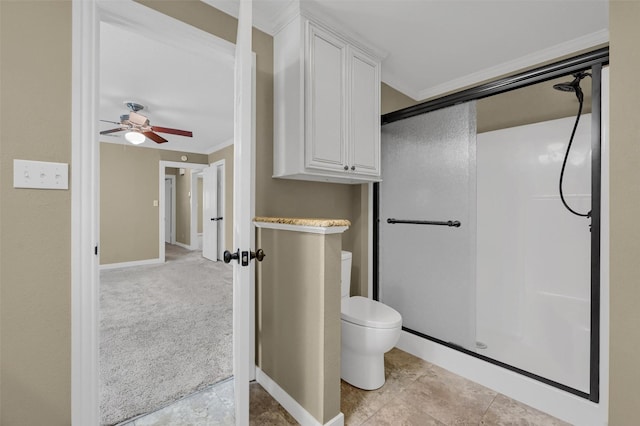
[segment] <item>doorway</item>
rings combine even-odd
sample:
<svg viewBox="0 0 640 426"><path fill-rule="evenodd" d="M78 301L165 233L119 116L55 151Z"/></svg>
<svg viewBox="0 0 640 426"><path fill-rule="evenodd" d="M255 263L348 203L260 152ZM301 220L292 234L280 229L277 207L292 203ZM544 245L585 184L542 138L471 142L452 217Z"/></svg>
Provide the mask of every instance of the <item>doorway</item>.
<svg viewBox="0 0 640 426"><path fill-rule="evenodd" d="M159 37L174 45L185 39L184 32L185 27L191 48L204 52L211 51L221 51L233 62L235 47L217 38L204 42L204 47L200 49L194 41L203 36L200 31L185 25L134 2L102 3L74 3L73 16L73 55L74 59L73 106L74 113L73 132L73 171L76 177L72 213L73 218L72 313L72 417L73 424L97 424L99 416L98 371L98 299L98 269L99 257L102 247L98 225L99 209L98 173L100 157L96 136L100 130L97 121L99 117L97 91L98 73L96 55L100 50L100 23L122 25L151 37ZM246 416L243 412L248 402L248 383L235 386L235 399L240 401L242 409L236 417L240 424L244 424ZM248 315L249 296L244 290L238 297L239 312L234 307L234 315ZM248 354L244 352L236 363L237 369L235 373L244 379L249 376L248 369L249 363L244 360ZM250 133L251 123L250 119L247 127L242 130L244 141ZM158 208L158 201L152 200L151 207ZM241 333L248 333L248 328L241 327ZM250 82L244 81L242 85L251 87ZM250 324L249 318L241 322ZM247 158L253 157L250 151ZM91 145L85 141L94 141ZM241 335L236 337L244 341Z"/></svg>

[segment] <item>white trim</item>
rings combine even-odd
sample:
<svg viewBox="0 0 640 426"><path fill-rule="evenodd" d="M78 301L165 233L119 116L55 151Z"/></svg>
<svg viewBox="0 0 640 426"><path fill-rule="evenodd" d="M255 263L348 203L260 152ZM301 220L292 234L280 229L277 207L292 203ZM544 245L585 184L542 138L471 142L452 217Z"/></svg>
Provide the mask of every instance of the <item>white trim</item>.
<svg viewBox="0 0 640 426"><path fill-rule="evenodd" d="M556 45L510 61L505 62L447 82L439 85L418 91L418 99L423 100L468 86L472 85L520 70L582 50L587 49L608 42L609 38L609 30L603 29Z"/></svg>
<svg viewBox="0 0 640 426"><path fill-rule="evenodd" d="M322 424L272 379L258 367L256 365L256 380L265 390L303 426L323 426ZM324 426L344 426L344 416L342 412L324 424Z"/></svg>
<svg viewBox="0 0 640 426"><path fill-rule="evenodd" d="M99 152L97 139L99 33L98 9L95 3L78 0L72 0L72 69L71 178L71 375L71 421L74 426L99 424L99 299L98 256L94 255L94 247L98 247L99 235L99 187L97 183L99 174Z"/></svg>
<svg viewBox="0 0 640 426"><path fill-rule="evenodd" d="M470 86L524 69L586 49L608 42L609 38L608 30L601 30L521 57L513 60L502 63L432 87L421 89L407 85L404 80L383 67L382 81L386 84L416 101L422 101Z"/></svg>
<svg viewBox="0 0 640 426"><path fill-rule="evenodd" d="M205 52L215 52L219 54L227 55L232 59L235 54L235 45L230 42L164 14L132 1L98 0L100 11L100 20L126 29L142 36L147 37L165 44L200 56ZM172 37L177 33L180 37ZM160 27L163 31L157 31Z"/></svg>
<svg viewBox="0 0 640 426"><path fill-rule="evenodd" d="M187 250L192 251L197 249L198 248L192 245L188 245L183 243L177 242L174 244L176 245Z"/></svg>
<svg viewBox="0 0 640 426"><path fill-rule="evenodd" d="M610 89L609 70L608 66L602 69L601 88L602 120L601 125L602 132L601 147L601 240L600 267L601 271L600 290L600 303L601 307L600 320L600 403L602 407L604 420L608 420L609 408L609 392L610 338L610 227L610 140L609 136L610 122L610 102L609 97Z"/></svg>
<svg viewBox="0 0 640 426"><path fill-rule="evenodd" d="M226 165L224 158L211 164L208 166L216 168L216 174L219 167L221 170L220 178L218 180L218 184L222 189L221 194L217 194L218 209L222 212L223 221L222 232L218 230L218 234L220 242L216 255L219 260L222 260L221 252L223 254L226 244L226 228L227 226L225 221L231 220L231 218L226 217L226 205L225 201L226 193Z"/></svg>
<svg viewBox="0 0 640 426"><path fill-rule="evenodd" d="M96 425L100 423L99 389L99 259L93 252L99 241L99 166L98 123L99 99L98 84L99 80L100 22L107 22L174 46L178 44L181 49L190 49L201 56L205 52L225 53L232 59L235 55L235 46L229 42L132 1L98 1L72 0L72 61L71 186L71 412L72 426Z"/></svg>
<svg viewBox="0 0 640 426"><path fill-rule="evenodd" d="M213 154L213 153L223 149L234 144L234 140L232 137L231 139L216 145L207 150L206 154L208 155Z"/></svg>
<svg viewBox="0 0 640 426"><path fill-rule="evenodd" d="M288 231L302 232L318 234L336 234L345 232L349 227L347 226L333 226L329 227L311 226L298 225L263 222L254 222L255 226L258 228L274 229Z"/></svg>
<svg viewBox="0 0 640 426"><path fill-rule="evenodd" d="M163 263L166 257L165 248L165 228L164 224L165 218L165 196L164 187L165 183L164 180L166 176L172 176L166 174L166 167L177 168L189 168L191 172L203 170L208 164L168 161L159 160L159 176L158 180L159 196L159 207L158 211L159 219L159 233L158 237L159 257ZM172 242L172 244L178 245L189 250L193 250L197 249L197 241L190 240L190 245L186 245L182 243ZM190 230L190 239L193 238L193 234L194 226L197 235L197 215L195 225L191 219ZM191 197L191 214L193 217L193 205L195 198ZM193 194L193 187L190 192ZM174 215L175 218L175 210Z"/></svg>
<svg viewBox="0 0 640 426"><path fill-rule="evenodd" d="M140 266L150 265L157 264L161 264L163 263L159 257L154 259L149 259L134 261L123 262L115 263L100 265L99 268L101 270L106 270L126 268Z"/></svg>

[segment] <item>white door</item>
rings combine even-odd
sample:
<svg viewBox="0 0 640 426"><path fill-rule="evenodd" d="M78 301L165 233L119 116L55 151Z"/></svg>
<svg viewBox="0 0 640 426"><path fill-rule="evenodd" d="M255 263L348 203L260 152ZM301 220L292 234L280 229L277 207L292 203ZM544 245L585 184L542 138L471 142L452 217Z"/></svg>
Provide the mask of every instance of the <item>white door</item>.
<svg viewBox="0 0 640 426"><path fill-rule="evenodd" d="M173 199L172 194L173 190L172 179L166 177L165 182L165 243L172 243L172 224L173 220L172 211L172 207Z"/></svg>
<svg viewBox="0 0 640 426"><path fill-rule="evenodd" d="M250 334L251 312L251 290L253 269L249 257L254 229L252 222L253 199L254 141L254 131L252 123L254 108L252 96L253 88L253 60L251 39L252 35L252 0L240 0L235 58L235 75L234 94L235 102L234 125L234 207L233 211L234 239L232 246L240 258L233 261L233 314L234 332L233 341L236 426L244 426L249 424L249 392L250 366L254 364L250 356L251 342Z"/></svg>
<svg viewBox="0 0 640 426"><path fill-rule="evenodd" d="M224 188L224 164L216 165L217 181L217 216L219 220L217 222L217 242L218 252L217 257L219 260L223 259L223 254L225 247L225 243L224 239L225 233L224 210L225 204L224 199L225 195Z"/></svg>
<svg viewBox="0 0 640 426"><path fill-rule="evenodd" d="M219 219L218 214L217 190L218 186L217 181L217 171L215 167L206 167L203 171L203 240L202 253L203 257L213 261L217 261L218 246L218 223Z"/></svg>

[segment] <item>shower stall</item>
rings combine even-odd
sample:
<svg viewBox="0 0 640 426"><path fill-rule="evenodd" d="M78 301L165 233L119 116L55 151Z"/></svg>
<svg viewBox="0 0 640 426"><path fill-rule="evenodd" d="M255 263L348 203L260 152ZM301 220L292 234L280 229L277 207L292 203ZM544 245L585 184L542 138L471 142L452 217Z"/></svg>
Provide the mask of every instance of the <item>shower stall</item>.
<svg viewBox="0 0 640 426"><path fill-rule="evenodd" d="M608 55L588 56L570 63L560 63L502 84L464 92L382 117L382 181L374 189L375 228L374 233L374 297L402 314L405 331L595 402L599 399L599 375L600 159L600 78L602 65L608 62ZM490 107L498 101L488 101L489 96L505 96L505 106L514 101L511 122L501 122ZM528 112L517 103L516 89L526 89L541 101ZM553 91L553 83L586 69L592 76L585 74L558 88L575 94ZM584 102L586 113L575 115L582 106L580 82L589 86ZM568 105L561 111L542 101ZM575 214L564 208L563 199Z"/></svg>

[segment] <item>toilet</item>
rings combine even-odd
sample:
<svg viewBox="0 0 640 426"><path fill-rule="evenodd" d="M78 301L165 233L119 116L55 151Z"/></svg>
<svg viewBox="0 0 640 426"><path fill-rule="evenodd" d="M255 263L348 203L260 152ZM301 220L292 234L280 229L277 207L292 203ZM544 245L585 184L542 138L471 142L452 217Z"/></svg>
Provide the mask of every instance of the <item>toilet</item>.
<svg viewBox="0 0 640 426"><path fill-rule="evenodd" d="M394 347L400 336L402 321L401 315L392 308L381 303L361 296L350 297L350 279L352 259L352 253L342 250L341 287L341 378L353 386L366 390L371 390L379 388L385 383L384 360L384 354Z"/></svg>

